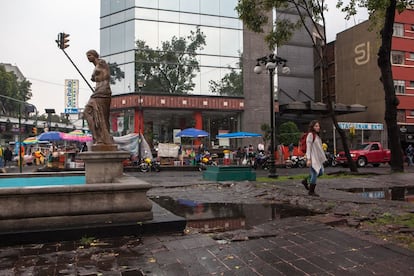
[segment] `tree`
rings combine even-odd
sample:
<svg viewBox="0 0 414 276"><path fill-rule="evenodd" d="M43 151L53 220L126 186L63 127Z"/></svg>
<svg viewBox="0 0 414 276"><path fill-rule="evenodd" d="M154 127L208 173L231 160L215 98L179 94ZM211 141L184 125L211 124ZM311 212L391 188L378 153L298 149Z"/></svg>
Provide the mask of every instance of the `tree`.
<svg viewBox="0 0 414 276"><path fill-rule="evenodd" d="M263 134L262 138L265 146L265 149L267 149L267 141L269 141L271 137L271 129L269 124L264 123L264 124L261 125L261 129L263 133Z"/></svg>
<svg viewBox="0 0 414 276"><path fill-rule="evenodd" d="M111 84L115 84L117 80L119 81L124 78L125 78L125 73L121 70L116 62L112 63L108 63L108 64L110 71L110 82Z"/></svg>
<svg viewBox="0 0 414 276"><path fill-rule="evenodd" d="M218 94L221 96L243 96L243 74L242 70L236 70L233 68L227 67L230 69L230 73L228 73L218 82L211 80L209 82L209 86L212 93ZM242 56L240 56L238 67L243 69Z"/></svg>
<svg viewBox="0 0 414 276"><path fill-rule="evenodd" d="M202 49L202 46L205 45L205 36L198 27L195 32L191 31L190 36L177 38L176 35L172 37L171 41L163 41L161 49L152 49L147 45L145 41L139 40L135 43L137 47L135 55L136 64L135 69L136 79L145 83L145 91L158 93L162 92L170 94L186 94L194 89L195 85L193 79L199 71L199 64L196 57L196 52Z"/></svg>
<svg viewBox="0 0 414 276"><path fill-rule="evenodd" d="M245 26L255 32L264 33L263 26L269 23L268 15L274 8L278 10L285 10L290 9L297 14L299 19L295 22L288 18L277 17L274 23L275 28L270 28L269 33L265 34L265 39L270 50L274 51L275 48L282 45L288 41L296 30L303 27L311 39L322 70L323 87L326 97L324 100L327 105L329 115L340 136L349 165L351 171L356 172L357 168L355 163L351 157L346 135L345 131L339 127L334 108L334 98L332 94L327 76L328 66L326 48L327 43L326 38L325 18L324 13L327 8L324 0L279 0L269 1L247 0L240 0L236 9ZM313 35L316 31L317 35Z"/></svg>
<svg viewBox="0 0 414 276"><path fill-rule="evenodd" d="M28 100L32 97L31 88L31 82L25 79L19 81L14 72L7 72L4 66L0 66L0 95L12 98L24 102ZM0 105L0 113L18 116L19 112L19 105L22 110L24 106L13 100L5 98L1 98Z"/></svg>
<svg viewBox="0 0 414 276"><path fill-rule="evenodd" d="M391 161L390 163L392 172L400 172L404 171L403 156L399 133L399 128L397 124L397 108L399 101L396 96L395 91L391 66L391 48L395 13L404 11L407 7L412 6L413 2L406 0L389 0L385 1L367 0L351 0L348 5L344 5L343 1L338 1L337 7L342 7L342 11L346 12L348 17L352 15L356 14L356 7L367 7L370 18L374 25L380 26L381 41L381 45L378 52L378 63L381 73L380 81L382 82L385 95L385 120L387 127L388 141L391 152Z"/></svg>
<svg viewBox="0 0 414 276"><path fill-rule="evenodd" d="M294 122L290 121L287 122L283 123L282 123L279 128L279 142L285 145L293 144L297 144L300 139L301 134L302 134L297 126Z"/></svg>

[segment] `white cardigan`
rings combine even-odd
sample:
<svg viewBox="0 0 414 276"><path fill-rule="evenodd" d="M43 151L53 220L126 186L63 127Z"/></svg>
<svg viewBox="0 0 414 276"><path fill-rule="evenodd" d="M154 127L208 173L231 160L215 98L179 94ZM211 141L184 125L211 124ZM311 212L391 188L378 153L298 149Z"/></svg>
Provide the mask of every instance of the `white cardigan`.
<svg viewBox="0 0 414 276"><path fill-rule="evenodd" d="M313 136L314 135L311 131L307 136L306 141L307 149L306 154L306 158L311 161L311 165L314 170L315 170L318 174L323 167L323 164L327 159L322 147L322 141L318 134L317 136L316 134L315 140Z"/></svg>

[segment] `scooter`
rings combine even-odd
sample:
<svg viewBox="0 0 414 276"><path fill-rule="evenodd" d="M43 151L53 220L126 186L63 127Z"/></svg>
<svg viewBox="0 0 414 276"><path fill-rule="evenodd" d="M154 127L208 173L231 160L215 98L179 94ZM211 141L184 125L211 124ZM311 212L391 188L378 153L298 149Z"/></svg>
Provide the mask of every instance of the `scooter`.
<svg viewBox="0 0 414 276"><path fill-rule="evenodd" d="M326 156L327 160L324 165L327 166L329 166L333 167L337 166L336 156L332 153L328 152L326 152Z"/></svg>
<svg viewBox="0 0 414 276"><path fill-rule="evenodd" d="M144 158L138 165L140 171L142 172L146 172L153 171L160 172L161 168L160 167L160 163L159 161L153 160L150 158Z"/></svg>
<svg viewBox="0 0 414 276"><path fill-rule="evenodd" d="M256 156L253 168L255 169L260 168L264 170L267 170L269 167L268 161L269 157L265 154L263 152L259 152Z"/></svg>
<svg viewBox="0 0 414 276"><path fill-rule="evenodd" d="M301 156L291 156L290 158L285 161L286 168L302 168L306 167L306 162L305 157Z"/></svg>
<svg viewBox="0 0 414 276"><path fill-rule="evenodd" d="M200 159L197 164L198 166L199 171L206 170L207 166L217 166L217 162L215 161L214 161L213 157L210 153L206 151L205 153L200 156Z"/></svg>

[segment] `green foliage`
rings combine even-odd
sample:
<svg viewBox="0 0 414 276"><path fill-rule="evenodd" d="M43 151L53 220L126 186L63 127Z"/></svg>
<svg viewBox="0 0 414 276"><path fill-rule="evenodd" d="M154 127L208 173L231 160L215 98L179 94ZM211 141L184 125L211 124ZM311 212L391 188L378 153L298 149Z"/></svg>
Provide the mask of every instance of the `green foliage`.
<svg viewBox="0 0 414 276"><path fill-rule="evenodd" d="M390 224L394 225L398 225L403 227L407 227L414 228L414 214L406 214L398 216L390 214L391 213L384 213L381 217L377 218L373 223L376 223L382 225L390 225Z"/></svg>
<svg viewBox="0 0 414 276"><path fill-rule="evenodd" d="M269 124L264 123L264 124L261 125L261 129L263 133L262 137L265 144L266 146L267 142L271 139L271 129Z"/></svg>
<svg viewBox="0 0 414 276"><path fill-rule="evenodd" d="M108 64L110 71L110 82L111 84L115 84L117 80L119 81L125 77L125 73L121 70L116 62L114 63L108 63Z"/></svg>
<svg viewBox="0 0 414 276"><path fill-rule="evenodd" d="M85 246L89 246L95 241L95 237L87 237L85 236L81 238L80 243L80 244Z"/></svg>
<svg viewBox="0 0 414 276"><path fill-rule="evenodd" d="M243 96L243 74L242 67L243 69L242 60L242 56L240 56L238 67L242 70L237 70L233 68L227 67L230 69L230 73L228 73L218 82L211 80L209 82L209 86L212 93L218 94L222 96Z"/></svg>
<svg viewBox="0 0 414 276"><path fill-rule="evenodd" d="M6 114L15 116L19 113L19 100L24 102L28 100L32 97L31 89L31 85L30 81L26 80L19 81L16 75L12 72L7 72L4 66L0 66L0 95L12 98L18 100L18 101L14 101L11 99L1 98L0 103L0 114Z"/></svg>
<svg viewBox="0 0 414 276"><path fill-rule="evenodd" d="M298 142L302 133L301 133L299 129L295 123L291 121L284 123L280 125L279 130L279 142L285 145L288 145L292 143L296 146Z"/></svg>
<svg viewBox="0 0 414 276"><path fill-rule="evenodd" d="M179 37L173 36L171 40L162 42L161 49L152 49L147 45L145 41L139 40L135 43L137 47L135 55L136 64L135 69L136 79L145 83L145 92L150 93L186 94L194 89L195 85L193 78L197 75L194 73L199 71L199 65L195 52L201 50L203 45L205 45L205 36L198 27L195 32L191 31L190 35L186 37Z"/></svg>
<svg viewBox="0 0 414 276"><path fill-rule="evenodd" d="M273 22L274 28L270 28L270 30L265 36L265 41L267 42L269 49L273 49L278 46L280 46L289 41L295 31L303 27L308 28L308 33L312 36L313 30L319 30L319 24L323 22L323 13L326 9L326 5L324 5L324 1L310 0L301 0L297 1L287 0L267 0L263 1L251 0L240 0L236 8L240 18L246 27L255 32L260 33L264 32L264 26L268 25L273 13L272 12L274 8L278 10L286 10L290 14L297 14L299 19L294 21L292 15L284 18L283 15L277 17L275 22ZM318 34L324 39L324 31ZM311 18L311 27L309 24L309 20L306 18Z"/></svg>

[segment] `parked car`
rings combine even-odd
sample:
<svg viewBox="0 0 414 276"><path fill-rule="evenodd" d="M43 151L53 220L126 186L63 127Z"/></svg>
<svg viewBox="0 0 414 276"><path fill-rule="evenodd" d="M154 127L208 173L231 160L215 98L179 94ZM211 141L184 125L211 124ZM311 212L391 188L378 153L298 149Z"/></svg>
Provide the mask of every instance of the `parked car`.
<svg viewBox="0 0 414 276"><path fill-rule="evenodd" d="M382 163L386 163L390 162L391 154L389 149L384 149L380 142L369 142L358 145L356 149L350 150L351 157L356 163L358 167L364 167L368 164L372 164L374 167L378 167ZM338 152L336 159L337 163L341 165L347 165L348 161L345 155L345 151Z"/></svg>

